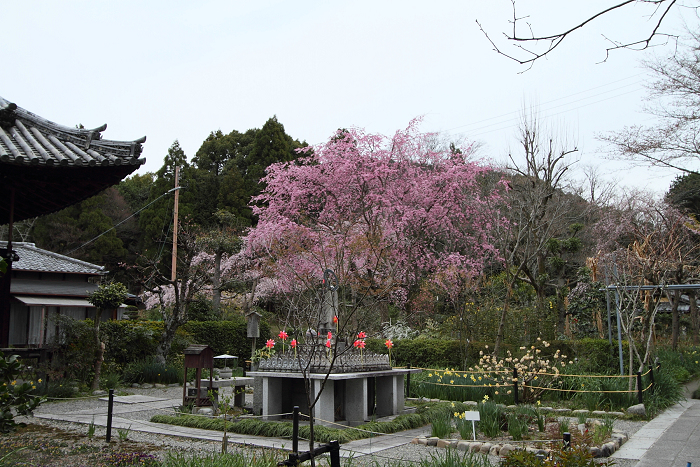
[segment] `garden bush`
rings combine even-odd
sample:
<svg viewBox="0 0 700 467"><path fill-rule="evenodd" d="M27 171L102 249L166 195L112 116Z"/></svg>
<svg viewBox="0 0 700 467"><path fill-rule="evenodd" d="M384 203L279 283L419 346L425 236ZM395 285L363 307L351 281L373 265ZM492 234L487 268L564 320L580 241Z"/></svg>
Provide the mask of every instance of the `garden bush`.
<svg viewBox="0 0 700 467"><path fill-rule="evenodd" d="M135 383L154 383L165 384L182 383L184 376L184 371L181 366L171 363L164 363L160 362L154 357L148 357L148 358L133 362L125 366L122 378L124 382L128 384Z"/></svg>
<svg viewBox="0 0 700 467"><path fill-rule="evenodd" d="M227 353L239 357L239 363L250 358L251 352L250 342L247 336L247 324L245 320L242 316L238 316L233 319L225 321L191 321L183 325L182 329L190 335L193 342L210 346L216 355ZM260 322L260 336L257 340L259 347L263 346L265 342L270 336L270 330L269 325L265 322Z"/></svg>

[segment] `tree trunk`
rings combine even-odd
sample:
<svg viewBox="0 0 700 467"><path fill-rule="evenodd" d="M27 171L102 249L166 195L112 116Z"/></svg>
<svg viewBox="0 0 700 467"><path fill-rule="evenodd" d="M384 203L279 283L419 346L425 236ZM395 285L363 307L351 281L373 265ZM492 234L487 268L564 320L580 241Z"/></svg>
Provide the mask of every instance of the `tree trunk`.
<svg viewBox="0 0 700 467"><path fill-rule="evenodd" d="M222 252L218 249L215 254L214 261L214 268L212 280L212 309L215 314L220 318L221 289L221 268Z"/></svg>
<svg viewBox="0 0 700 467"><path fill-rule="evenodd" d="M672 348L674 351L677 350L679 337L679 306L681 291L679 290L674 290L672 297ZM668 295L670 299L672 295Z"/></svg>
<svg viewBox="0 0 700 467"><path fill-rule="evenodd" d="M96 346L95 355L95 359L93 367L94 369L94 377L91 386L91 390L95 391L99 389L99 385L101 368L104 357L105 344L101 342L99 336L100 326L100 322L102 310L98 308L96 310L96 314L94 324L94 337Z"/></svg>
<svg viewBox="0 0 700 467"><path fill-rule="evenodd" d="M498 353L503 340L504 326L505 321L507 314L509 304L509 300L511 295L511 285L510 282L507 286L506 296L504 300L502 312L500 317L496 340L494 347L493 355L498 357Z"/></svg>
<svg viewBox="0 0 700 467"><path fill-rule="evenodd" d="M698 311L696 291L691 289L692 290L688 290L687 294L689 298L690 306L690 312L692 328L693 336L693 344L697 346L700 342L700 318L698 315Z"/></svg>

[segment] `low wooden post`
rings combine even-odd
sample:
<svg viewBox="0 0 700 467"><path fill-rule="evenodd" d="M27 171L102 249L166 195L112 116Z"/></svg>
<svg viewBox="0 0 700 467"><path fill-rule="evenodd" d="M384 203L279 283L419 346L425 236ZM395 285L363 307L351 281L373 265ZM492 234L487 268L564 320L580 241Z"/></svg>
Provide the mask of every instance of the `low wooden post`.
<svg viewBox="0 0 700 467"><path fill-rule="evenodd" d="M636 380L637 378L638 394L638 403L641 404L643 403L643 392L641 371L639 371L638 370Z"/></svg>
<svg viewBox="0 0 700 467"><path fill-rule="evenodd" d="M563 432L563 440L564 444L563 448L564 450L568 450L570 448L571 444L571 435L569 432L565 432L564 434Z"/></svg>
<svg viewBox="0 0 700 467"><path fill-rule="evenodd" d="M330 456L330 461L331 467L341 467L340 460L340 455L339 442L336 440L329 442L330 448L329 452Z"/></svg>
<svg viewBox="0 0 700 467"><path fill-rule="evenodd" d="M109 389L108 407L106 435L106 441L108 444L111 440L111 433L112 423L113 409L114 389Z"/></svg>
<svg viewBox="0 0 700 467"><path fill-rule="evenodd" d="M298 445L299 423L299 407L294 405L293 410L293 427L292 444L293 442L292 449L293 453L298 456Z"/></svg>

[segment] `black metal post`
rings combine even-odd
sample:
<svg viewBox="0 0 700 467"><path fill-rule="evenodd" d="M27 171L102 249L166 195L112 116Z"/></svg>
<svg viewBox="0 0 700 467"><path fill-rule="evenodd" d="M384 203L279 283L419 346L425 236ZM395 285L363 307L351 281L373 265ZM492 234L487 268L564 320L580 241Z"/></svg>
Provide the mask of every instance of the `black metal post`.
<svg viewBox="0 0 700 467"><path fill-rule="evenodd" d="M329 452L330 456L330 461L331 467L341 467L340 460L340 455L339 442L336 440L329 442L330 448Z"/></svg>
<svg viewBox="0 0 700 467"><path fill-rule="evenodd" d="M114 389L109 389L108 408L107 421L106 442L111 442L111 437L112 419L113 409Z"/></svg>
<svg viewBox="0 0 700 467"><path fill-rule="evenodd" d="M571 444L571 435L569 432L565 432L564 434L563 432L563 439L564 445L563 449L566 450L567 450L570 448Z"/></svg>
<svg viewBox="0 0 700 467"><path fill-rule="evenodd" d="M518 387L518 375L517 368L513 368L513 386L514 400L514 404L517 405L519 404Z"/></svg>
<svg viewBox="0 0 700 467"><path fill-rule="evenodd" d="M638 370L636 380L637 378L638 394L638 403L642 404L643 402L643 393L642 380L641 371L639 371Z"/></svg>
<svg viewBox="0 0 700 467"><path fill-rule="evenodd" d="M411 373L409 371L407 374L406 380L406 384L405 397L410 397L410 377ZM411 365L409 364L407 364L407 369L411 370Z"/></svg>
<svg viewBox="0 0 700 467"><path fill-rule="evenodd" d="M299 422L299 407L294 405L293 410L293 421L292 450L295 455L298 455L298 444Z"/></svg>

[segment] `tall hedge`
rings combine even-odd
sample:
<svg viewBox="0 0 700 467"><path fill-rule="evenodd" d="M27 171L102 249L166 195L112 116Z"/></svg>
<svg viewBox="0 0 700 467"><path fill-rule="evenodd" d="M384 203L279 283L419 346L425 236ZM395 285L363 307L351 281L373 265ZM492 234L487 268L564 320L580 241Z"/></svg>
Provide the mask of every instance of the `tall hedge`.
<svg viewBox="0 0 700 467"><path fill-rule="evenodd" d="M183 330L189 334L194 343L208 345L213 349L215 354L222 354L227 353L239 357L239 363L251 357L251 341L247 336L247 323L243 317L236 317L236 319L224 321L191 321L182 326ZM257 340L257 347L261 348L270 335L270 329L268 323L260 322L260 336Z"/></svg>
<svg viewBox="0 0 700 467"><path fill-rule="evenodd" d="M465 349L459 340L417 338L396 340L392 352L392 357L397 365L402 366L409 364L413 367L432 368L447 368L464 369L477 363L480 357L480 352L488 353L488 349L493 349L493 344L481 342L470 342ZM553 341L543 354L547 356L553 355L558 349L571 360L577 359L585 370L593 372L603 372L607 370L614 372L619 370L617 342L613 341L612 345L605 339L588 339ZM372 352L381 353L387 353L384 339L367 339L367 349ZM524 352L513 346L503 345L501 353L503 357L509 349L514 356L519 356ZM628 348L627 342L623 341L623 357L626 365ZM467 355L465 363L463 355Z"/></svg>

